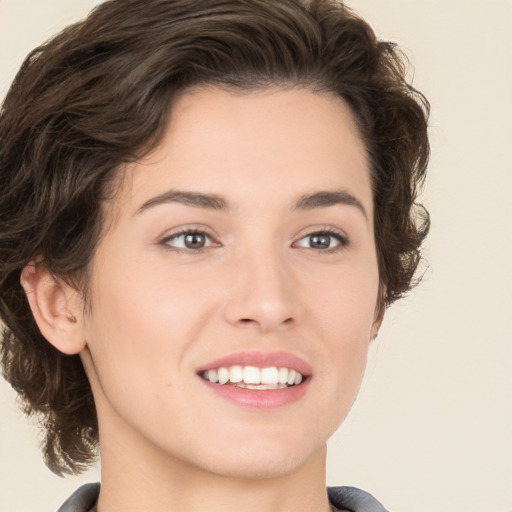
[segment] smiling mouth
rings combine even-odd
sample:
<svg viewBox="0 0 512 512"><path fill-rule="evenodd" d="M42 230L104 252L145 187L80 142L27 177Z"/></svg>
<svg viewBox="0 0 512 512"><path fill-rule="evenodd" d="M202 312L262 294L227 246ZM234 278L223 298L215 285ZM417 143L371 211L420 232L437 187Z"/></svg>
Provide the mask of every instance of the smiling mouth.
<svg viewBox="0 0 512 512"><path fill-rule="evenodd" d="M209 382L221 385L229 385L241 388L257 390L271 390L282 389L301 384L306 377L294 369L285 367L267 367L261 368L253 366L247 366L235 365L228 367L222 367L206 370L199 373L200 377Z"/></svg>

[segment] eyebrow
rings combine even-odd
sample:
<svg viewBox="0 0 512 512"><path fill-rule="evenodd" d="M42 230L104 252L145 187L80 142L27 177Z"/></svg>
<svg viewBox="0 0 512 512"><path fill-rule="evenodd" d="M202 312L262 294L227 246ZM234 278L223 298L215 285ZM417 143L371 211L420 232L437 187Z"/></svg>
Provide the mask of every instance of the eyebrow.
<svg viewBox="0 0 512 512"><path fill-rule="evenodd" d="M339 204L357 207L356 208L368 219L368 215L363 205L359 199L347 191L345 190L339 190L337 191L321 191L311 194L307 194L300 197L296 202L293 208L295 210L311 210L311 209L328 207Z"/></svg>
<svg viewBox="0 0 512 512"><path fill-rule="evenodd" d="M164 193L145 201L138 210L137 214L156 206L169 203L179 203L188 206L199 208L215 210L226 210L230 209L228 202L222 197L216 194L187 191L170 190ZM363 215L367 219L368 215L360 200L346 190L339 190L337 191L321 191L310 194L306 194L299 197L292 206L292 210L310 210L318 208L324 208L340 204L356 207Z"/></svg>
<svg viewBox="0 0 512 512"><path fill-rule="evenodd" d="M209 194L194 192L171 190L152 198L143 203L136 213L140 213L152 207L168 203L176 202L188 206L207 209L218 210L227 210L228 206L227 201L221 197L215 194Z"/></svg>

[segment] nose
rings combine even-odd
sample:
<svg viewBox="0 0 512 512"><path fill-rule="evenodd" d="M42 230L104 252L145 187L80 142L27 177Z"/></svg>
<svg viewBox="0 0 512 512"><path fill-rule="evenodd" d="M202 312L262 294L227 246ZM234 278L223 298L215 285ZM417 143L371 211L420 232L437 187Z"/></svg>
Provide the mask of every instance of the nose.
<svg viewBox="0 0 512 512"><path fill-rule="evenodd" d="M297 284L294 280L292 271L285 261L276 254L253 254L249 257L241 257L239 261L235 263L230 272L233 277L233 286L227 286L228 297L225 309L225 317L227 322L238 327L255 329L263 333L289 328L298 321L300 305Z"/></svg>

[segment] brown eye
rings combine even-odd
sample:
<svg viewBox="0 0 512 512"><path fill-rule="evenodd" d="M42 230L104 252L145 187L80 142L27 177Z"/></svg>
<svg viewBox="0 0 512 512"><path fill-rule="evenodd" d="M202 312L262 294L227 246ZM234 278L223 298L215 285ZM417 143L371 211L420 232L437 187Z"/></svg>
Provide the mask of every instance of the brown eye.
<svg viewBox="0 0 512 512"><path fill-rule="evenodd" d="M191 251L204 249L213 245L212 237L205 232L189 230L190 231L183 231L172 235L165 238L161 243L170 249L181 251L191 250Z"/></svg>
<svg viewBox="0 0 512 512"><path fill-rule="evenodd" d="M332 236L325 234L315 234L309 236L309 247L317 249L326 249L330 248Z"/></svg>
<svg viewBox="0 0 512 512"><path fill-rule="evenodd" d="M184 235L184 244L186 248L192 249L196 249L203 248L206 244L207 240L206 239L206 235L202 233L192 233Z"/></svg>
<svg viewBox="0 0 512 512"><path fill-rule="evenodd" d="M339 249L348 246L349 242L345 236L338 232L323 231L311 233L301 238L295 245L299 247L307 248L321 251L325 251Z"/></svg>

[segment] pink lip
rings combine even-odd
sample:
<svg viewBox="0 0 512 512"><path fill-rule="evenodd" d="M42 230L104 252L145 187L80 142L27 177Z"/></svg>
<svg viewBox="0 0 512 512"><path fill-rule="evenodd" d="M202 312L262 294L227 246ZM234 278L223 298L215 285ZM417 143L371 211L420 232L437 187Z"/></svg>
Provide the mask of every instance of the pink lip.
<svg viewBox="0 0 512 512"><path fill-rule="evenodd" d="M262 367L285 367L294 369L302 374L305 378L301 384L281 389L269 390L254 390L243 388L228 384L222 385L210 382L201 378L202 383L218 396L239 406L258 409L270 409L283 406L297 401L305 395L311 381L312 367L304 360L289 353L281 351L271 352L245 351L227 356L210 362L196 369L198 374L207 370L237 365Z"/></svg>
<svg viewBox="0 0 512 512"><path fill-rule="evenodd" d="M257 409L271 409L287 405L297 401L304 396L312 379L308 378L300 384L281 389L269 390L254 390L242 388L227 384L223 385L212 383L203 379L200 380L213 392L222 398L231 402L238 406Z"/></svg>
<svg viewBox="0 0 512 512"><path fill-rule="evenodd" d="M228 367L236 365L247 366L253 366L261 368L268 367L285 367L293 369L299 372L305 377L312 375L312 366L302 359L292 354L282 351L269 352L249 351L245 351L237 353L231 354L225 357L217 359L199 367L196 371L198 373L211 369L216 369L222 367Z"/></svg>

